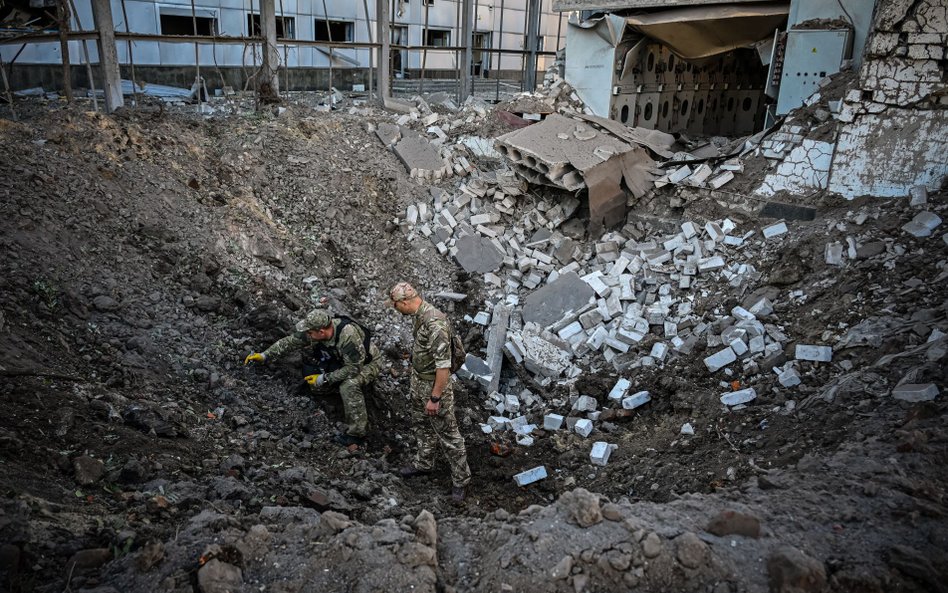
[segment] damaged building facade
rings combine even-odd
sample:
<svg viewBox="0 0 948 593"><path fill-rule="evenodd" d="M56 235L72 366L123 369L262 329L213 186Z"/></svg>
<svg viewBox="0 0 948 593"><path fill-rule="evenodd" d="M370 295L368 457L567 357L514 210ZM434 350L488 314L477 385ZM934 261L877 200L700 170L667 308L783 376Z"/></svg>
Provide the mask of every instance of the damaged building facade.
<svg viewBox="0 0 948 593"><path fill-rule="evenodd" d="M850 199L863 195L906 196L915 185L937 190L948 171L944 55L947 29L944 2L878 2L874 0L738 2L625 0L565 1L554 3L554 9L573 12L567 28L567 50L563 75L592 114L637 127L690 136L750 136L784 122L784 130L755 139L777 168L755 193L762 196L827 189ZM822 89L841 73L856 72L859 86L818 114L825 122L832 116L839 125L812 138L798 133L804 128L792 125L792 110L819 103ZM682 183L696 171L694 166L663 176L661 183ZM691 152L686 159L694 162L720 156L719 150ZM698 184L706 188L709 175L703 175ZM711 172L723 174L730 169L719 168Z"/></svg>

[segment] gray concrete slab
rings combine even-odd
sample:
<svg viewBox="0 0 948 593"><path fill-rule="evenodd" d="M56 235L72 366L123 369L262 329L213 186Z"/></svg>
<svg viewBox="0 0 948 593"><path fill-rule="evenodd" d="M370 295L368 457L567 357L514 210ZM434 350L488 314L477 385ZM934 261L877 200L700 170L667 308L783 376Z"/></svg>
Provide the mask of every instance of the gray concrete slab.
<svg viewBox="0 0 948 593"><path fill-rule="evenodd" d="M476 234L461 236L456 243L457 252L456 257L459 264L466 271L470 273L480 273L493 272L500 268L503 262L504 254L498 250L496 246L488 240Z"/></svg>
<svg viewBox="0 0 948 593"><path fill-rule="evenodd" d="M533 322L545 327L559 320L570 310L578 310L585 306L594 293L591 287L572 271L560 276L554 281L533 292L525 299L523 309L523 318L525 322Z"/></svg>

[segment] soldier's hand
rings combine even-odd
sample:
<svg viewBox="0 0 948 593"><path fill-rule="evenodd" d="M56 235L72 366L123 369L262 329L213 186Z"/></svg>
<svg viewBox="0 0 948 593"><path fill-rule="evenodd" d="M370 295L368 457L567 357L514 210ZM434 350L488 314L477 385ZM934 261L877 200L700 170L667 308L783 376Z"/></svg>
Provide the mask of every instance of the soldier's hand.
<svg viewBox="0 0 948 593"><path fill-rule="evenodd" d="M321 374L312 374L305 377L304 376L304 380L312 386L321 386L324 382L324 376Z"/></svg>
<svg viewBox="0 0 948 593"><path fill-rule="evenodd" d="M266 361L266 356L263 354L254 352L249 355L245 358L244 365L250 364L251 362L256 363L262 363Z"/></svg>
<svg viewBox="0 0 948 593"><path fill-rule="evenodd" d="M440 408L440 401L436 402L429 399L426 404L425 409L425 413L430 416L434 416L438 415Z"/></svg>

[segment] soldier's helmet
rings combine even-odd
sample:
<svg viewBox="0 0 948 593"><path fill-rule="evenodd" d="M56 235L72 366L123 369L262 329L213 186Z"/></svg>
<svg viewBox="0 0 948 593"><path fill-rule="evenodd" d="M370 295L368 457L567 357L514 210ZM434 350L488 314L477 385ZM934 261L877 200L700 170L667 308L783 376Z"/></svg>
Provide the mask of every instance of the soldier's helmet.
<svg viewBox="0 0 948 593"><path fill-rule="evenodd" d="M330 325L331 321L328 311L324 309L314 309L308 313L305 317L296 324L296 330L299 332L306 332L312 330L321 329Z"/></svg>

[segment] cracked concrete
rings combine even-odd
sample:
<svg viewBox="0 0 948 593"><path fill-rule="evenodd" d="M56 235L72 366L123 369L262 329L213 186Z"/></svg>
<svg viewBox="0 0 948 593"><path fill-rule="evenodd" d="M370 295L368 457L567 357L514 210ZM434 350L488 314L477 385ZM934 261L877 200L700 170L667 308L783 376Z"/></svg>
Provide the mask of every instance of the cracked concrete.
<svg viewBox="0 0 948 593"><path fill-rule="evenodd" d="M778 167L775 173L768 174L762 184L754 193L764 196L773 196L777 191L804 192L816 189L823 189L827 187L834 149L834 144L808 139L804 139L799 147L794 148Z"/></svg>

